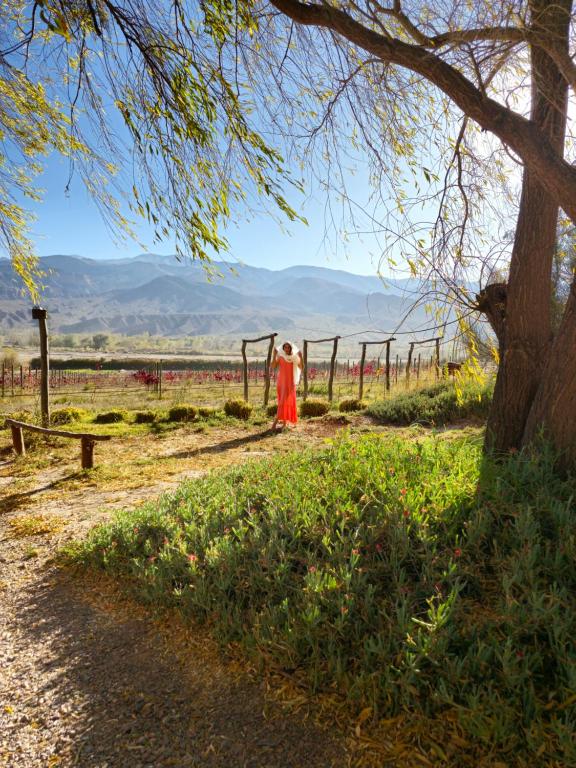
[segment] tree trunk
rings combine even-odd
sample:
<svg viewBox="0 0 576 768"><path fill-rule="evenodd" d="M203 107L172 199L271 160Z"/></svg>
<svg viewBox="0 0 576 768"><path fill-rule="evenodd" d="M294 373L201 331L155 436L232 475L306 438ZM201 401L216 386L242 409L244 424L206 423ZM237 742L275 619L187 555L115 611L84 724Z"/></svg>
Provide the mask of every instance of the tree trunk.
<svg viewBox="0 0 576 768"><path fill-rule="evenodd" d="M564 468L576 466L576 280L572 286L561 324L548 356L542 363L543 371L541 383L531 409L526 425L523 437L523 444L529 444L542 434L561 452L560 465Z"/></svg>
<svg viewBox="0 0 576 768"><path fill-rule="evenodd" d="M552 336L551 319L551 276L557 229L558 207L532 171L524 170L522 192L506 297L506 312L503 337L500 341L500 361L493 402L487 425L486 448L500 452L522 446L528 417L542 377L544 360L549 351ZM531 119L544 132L559 154L563 153L565 134L568 90L566 82L553 62L540 47L531 50L532 70L532 98ZM556 42L562 41L567 45L571 0L561 0L553 6L546 0L534 0L531 5L534 30L554 36Z"/></svg>

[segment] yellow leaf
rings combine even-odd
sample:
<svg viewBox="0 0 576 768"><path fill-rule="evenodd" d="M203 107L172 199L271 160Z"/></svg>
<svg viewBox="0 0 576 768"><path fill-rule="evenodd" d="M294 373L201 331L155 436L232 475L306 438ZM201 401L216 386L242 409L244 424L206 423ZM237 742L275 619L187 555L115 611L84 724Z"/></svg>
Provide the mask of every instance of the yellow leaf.
<svg viewBox="0 0 576 768"><path fill-rule="evenodd" d="M357 720L357 724L359 725L366 721L367 719L371 717L372 713L372 708L370 707L365 707L361 712Z"/></svg>

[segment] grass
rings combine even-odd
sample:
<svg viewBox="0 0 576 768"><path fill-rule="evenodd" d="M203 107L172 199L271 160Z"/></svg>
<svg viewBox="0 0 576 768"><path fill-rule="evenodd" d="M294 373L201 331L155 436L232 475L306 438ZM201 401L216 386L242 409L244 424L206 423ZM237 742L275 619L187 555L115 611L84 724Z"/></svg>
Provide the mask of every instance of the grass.
<svg viewBox="0 0 576 768"><path fill-rule="evenodd" d="M407 714L425 722L458 722L459 741L442 743L443 764L476 765L488 754L507 765L575 765L576 747L573 737L576 714L576 570L575 479L560 480L552 471L553 456L513 456L496 466L482 457L478 439L427 437L411 440L370 435L356 439L342 438L322 452L303 451L184 484L178 492L132 512L120 514L113 524L99 528L75 551L74 559L126 580L143 600L152 606L176 607L192 620L206 624L221 643L239 645L247 656L318 691L336 691L364 721Z"/></svg>
<svg viewBox="0 0 576 768"><path fill-rule="evenodd" d="M13 538L21 538L42 535L50 535L59 531L63 528L66 523L62 518L54 516L34 515L24 516L7 521L11 531Z"/></svg>
<svg viewBox="0 0 576 768"><path fill-rule="evenodd" d="M435 426L443 426L456 420L473 418L484 420L487 416L492 396L492 384L488 385L479 384L471 381L465 381L458 389L454 382L442 382L417 390L409 391L394 395L391 399L374 402L368 406L366 413L376 421L383 424L405 425L420 423Z"/></svg>

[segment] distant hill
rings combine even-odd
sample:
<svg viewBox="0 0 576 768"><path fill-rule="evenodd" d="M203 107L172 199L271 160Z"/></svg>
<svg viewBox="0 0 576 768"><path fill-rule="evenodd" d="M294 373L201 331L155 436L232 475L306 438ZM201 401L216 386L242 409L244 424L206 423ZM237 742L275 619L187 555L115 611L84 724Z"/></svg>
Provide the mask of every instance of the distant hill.
<svg viewBox="0 0 576 768"><path fill-rule="evenodd" d="M178 261L175 257L145 254L133 258L96 260L70 255L53 255L41 259L41 267L44 272L42 301L49 311L51 329L55 332L89 334L103 331L131 335L147 333L172 337L202 335L260 335L274 330L299 339L338 333L344 336L368 330L376 337L393 332L410 307L417 284L415 280L383 281L377 276L361 276L341 270L310 266L294 266L280 271L222 262L214 265L222 276L209 278L201 264ZM31 327L30 304L22 296L20 286L7 259L0 259L0 331ZM420 308L412 314L404 330L414 329L433 324Z"/></svg>

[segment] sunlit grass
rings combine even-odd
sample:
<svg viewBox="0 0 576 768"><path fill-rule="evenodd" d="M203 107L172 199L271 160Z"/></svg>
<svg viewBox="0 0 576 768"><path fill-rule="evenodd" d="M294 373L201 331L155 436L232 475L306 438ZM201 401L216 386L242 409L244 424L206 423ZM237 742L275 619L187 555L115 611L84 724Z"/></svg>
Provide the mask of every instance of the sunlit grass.
<svg viewBox="0 0 576 768"><path fill-rule="evenodd" d="M410 714L457 722L468 761L489 753L507 765L537 764L544 754L552 766L576 763L573 729L575 716L576 556L575 480L555 476L552 456L513 456L496 466L482 456L480 438L414 436L411 440L375 435L339 440L322 452L302 451L184 484L177 493L118 517L114 523L97 530L75 553L75 559L125 579L143 600L155 606L176 607L192 620L205 623L221 644L239 644L252 662L276 669L315 690L338 692L356 713L369 710L370 720ZM462 744L441 745L451 765L458 765Z"/></svg>

